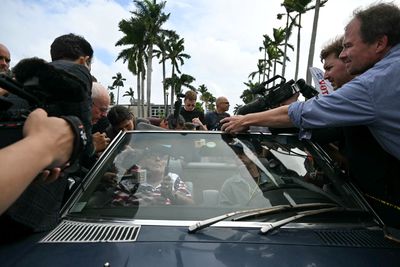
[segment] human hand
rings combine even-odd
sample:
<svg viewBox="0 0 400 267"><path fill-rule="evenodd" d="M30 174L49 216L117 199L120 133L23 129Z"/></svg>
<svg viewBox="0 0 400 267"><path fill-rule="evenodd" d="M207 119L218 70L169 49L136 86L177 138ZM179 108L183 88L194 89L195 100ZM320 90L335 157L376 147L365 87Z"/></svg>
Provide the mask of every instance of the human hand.
<svg viewBox="0 0 400 267"><path fill-rule="evenodd" d="M47 169L42 172L37 176L36 180L39 181L46 183L50 183L55 181L56 180L62 175L62 171L61 168L54 168L52 169Z"/></svg>
<svg viewBox="0 0 400 267"><path fill-rule="evenodd" d="M242 115L236 115L238 116L233 116L227 117L221 120L220 122L222 131L231 132L238 132L245 131L248 127L243 125L244 123L244 116Z"/></svg>
<svg viewBox="0 0 400 267"><path fill-rule="evenodd" d="M116 173L110 172L105 172L102 178L102 181L111 186L116 186L117 184L117 177Z"/></svg>
<svg viewBox="0 0 400 267"><path fill-rule="evenodd" d="M198 125L201 129L206 130L207 130L206 125L205 127L199 118L194 118L193 117L192 122L197 128Z"/></svg>
<svg viewBox="0 0 400 267"><path fill-rule="evenodd" d="M49 172L48 177L53 179L54 177L59 175L57 171L52 168L61 167L66 164L72 154L75 136L70 126L64 119L55 117L48 117L46 111L42 109L37 109L30 113L24 124L23 131L24 138L36 138L42 141L44 146L48 149L50 160L48 168L47 166Z"/></svg>
<svg viewBox="0 0 400 267"><path fill-rule="evenodd" d="M105 133L104 133L97 132L92 135L92 138L96 153L104 151L109 144L110 142L110 140Z"/></svg>

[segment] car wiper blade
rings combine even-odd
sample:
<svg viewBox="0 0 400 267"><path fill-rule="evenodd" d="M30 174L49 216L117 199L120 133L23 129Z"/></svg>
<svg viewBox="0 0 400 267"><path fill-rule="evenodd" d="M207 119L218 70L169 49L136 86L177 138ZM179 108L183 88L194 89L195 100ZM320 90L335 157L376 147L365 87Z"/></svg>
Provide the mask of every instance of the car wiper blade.
<svg viewBox="0 0 400 267"><path fill-rule="evenodd" d="M268 223L260 229L261 234L265 234L286 224L296 220L303 217L318 214L335 211L343 211L348 210L348 209L341 207L336 207L327 208L312 210L298 212L297 214L281 220L275 222L269 223Z"/></svg>
<svg viewBox="0 0 400 267"><path fill-rule="evenodd" d="M326 206L333 207L331 206L337 207L337 205L328 203L309 203L305 204L300 204L295 206L291 205L281 205L272 207L244 210L236 211L228 213L214 217L201 221L189 226L188 231L190 233L194 233L200 230L210 226L216 223L237 215L246 214L240 218L243 218L249 216L263 215L280 211L287 209L307 208L312 207L310 208L321 207L321 206L326 207Z"/></svg>
<svg viewBox="0 0 400 267"><path fill-rule="evenodd" d="M279 210L279 211L286 210L292 210L309 208L313 208L314 211L316 207L317 208L322 208L335 207L339 207L335 204L329 203L305 203L307 204L288 205L287 204L285 208ZM255 217L262 215L273 213L274 212L263 211L265 212L262 211L258 212L248 213L236 218L232 219L232 221L239 221L250 218Z"/></svg>
<svg viewBox="0 0 400 267"><path fill-rule="evenodd" d="M265 213L270 212L274 212L288 208L290 208L290 205L281 205L272 207L265 208L261 208L245 210L236 211L228 213L214 217L201 221L198 222L193 225L189 226L188 231L190 233L194 233L197 231L212 225L218 222L237 215L249 213L256 213L263 212Z"/></svg>

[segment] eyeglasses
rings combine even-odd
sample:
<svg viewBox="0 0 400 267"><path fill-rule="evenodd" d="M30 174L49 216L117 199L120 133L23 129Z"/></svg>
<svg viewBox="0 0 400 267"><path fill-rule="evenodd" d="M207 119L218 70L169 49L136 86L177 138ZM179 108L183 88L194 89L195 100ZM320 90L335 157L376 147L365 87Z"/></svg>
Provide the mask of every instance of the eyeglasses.
<svg viewBox="0 0 400 267"><path fill-rule="evenodd" d="M98 106L98 105L93 102L92 101L92 105L93 105L99 109L101 113L107 113L109 109L107 106L107 108Z"/></svg>
<svg viewBox="0 0 400 267"><path fill-rule="evenodd" d="M221 103L229 105L231 103L227 102L223 102Z"/></svg>

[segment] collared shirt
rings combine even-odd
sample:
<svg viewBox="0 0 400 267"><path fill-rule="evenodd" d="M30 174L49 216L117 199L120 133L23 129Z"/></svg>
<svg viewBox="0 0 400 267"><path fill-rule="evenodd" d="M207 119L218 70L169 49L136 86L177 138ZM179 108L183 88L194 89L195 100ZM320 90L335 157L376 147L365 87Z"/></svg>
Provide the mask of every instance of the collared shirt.
<svg viewBox="0 0 400 267"><path fill-rule="evenodd" d="M305 102L295 102L290 105L288 114L293 124L297 127L304 129L344 126L366 125L380 145L388 152L400 160L400 43L389 51L382 60L378 62L371 68L331 94L316 98L311 99Z"/></svg>

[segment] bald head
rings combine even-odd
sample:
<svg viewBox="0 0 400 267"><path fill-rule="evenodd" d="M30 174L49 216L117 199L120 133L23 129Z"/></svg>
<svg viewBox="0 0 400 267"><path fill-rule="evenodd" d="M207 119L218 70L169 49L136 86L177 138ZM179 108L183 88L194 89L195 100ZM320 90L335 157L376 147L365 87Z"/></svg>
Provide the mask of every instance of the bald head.
<svg viewBox="0 0 400 267"><path fill-rule="evenodd" d="M9 66L11 59L10 53L7 47L4 45L0 43L0 73L3 73L8 72L9 68Z"/></svg>
<svg viewBox="0 0 400 267"><path fill-rule="evenodd" d="M103 85L97 82L93 82L92 93L92 124L95 124L100 119L107 116L107 114L109 107L110 103L110 99L108 91Z"/></svg>
<svg viewBox="0 0 400 267"><path fill-rule="evenodd" d="M219 97L218 97L216 101L216 108L218 113L222 113L228 111L229 109L229 102L227 98L223 96Z"/></svg>

